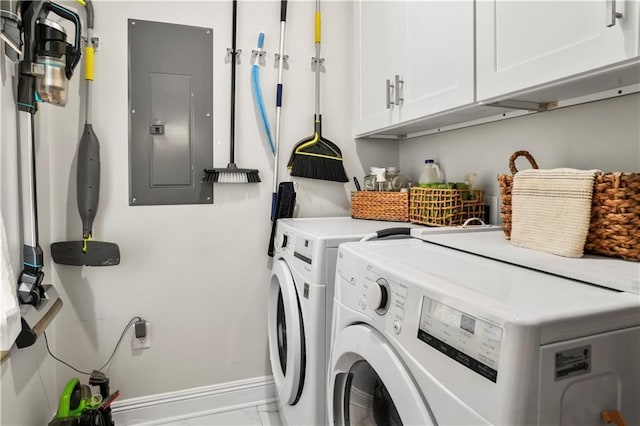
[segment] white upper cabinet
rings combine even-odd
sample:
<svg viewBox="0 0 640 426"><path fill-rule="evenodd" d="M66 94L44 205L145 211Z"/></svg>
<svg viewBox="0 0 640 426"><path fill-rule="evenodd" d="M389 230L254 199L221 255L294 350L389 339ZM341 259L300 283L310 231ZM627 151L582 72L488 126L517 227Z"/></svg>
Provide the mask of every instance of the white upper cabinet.
<svg viewBox="0 0 640 426"><path fill-rule="evenodd" d="M357 0L355 4L354 47L355 58L354 71L355 112L354 127L356 137L373 136L403 138L484 122L534 111L542 111L587 101L640 91L640 0Z"/></svg>
<svg viewBox="0 0 640 426"><path fill-rule="evenodd" d="M592 0L576 1L541 1L483 0L476 3L477 41L477 100L481 101L507 97L511 94L535 87L549 84L581 74L624 65L639 56L639 28L640 24L639 1ZM612 77L610 86L615 87L616 81Z"/></svg>
<svg viewBox="0 0 640 426"><path fill-rule="evenodd" d="M474 103L474 30L473 1L420 1L410 0L383 1L361 0L356 3L355 24L355 134L360 135L427 116L435 113Z"/></svg>
<svg viewBox="0 0 640 426"><path fill-rule="evenodd" d="M402 46L400 26L403 4L398 1L389 2L361 1L355 4L356 9L355 28L355 72L354 79L356 112L355 129L356 134L369 130L383 128L392 124L397 121L397 110L392 98L391 88L387 86L387 79L392 80L395 74L399 74L405 55L401 50Z"/></svg>

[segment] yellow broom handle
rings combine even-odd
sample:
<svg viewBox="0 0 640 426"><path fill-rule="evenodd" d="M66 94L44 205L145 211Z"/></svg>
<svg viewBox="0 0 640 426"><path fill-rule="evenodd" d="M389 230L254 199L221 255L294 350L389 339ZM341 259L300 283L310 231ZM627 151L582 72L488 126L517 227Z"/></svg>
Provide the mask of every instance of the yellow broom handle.
<svg viewBox="0 0 640 426"><path fill-rule="evenodd" d="M321 41L321 14L319 10L318 9L315 13L315 43L320 43Z"/></svg>

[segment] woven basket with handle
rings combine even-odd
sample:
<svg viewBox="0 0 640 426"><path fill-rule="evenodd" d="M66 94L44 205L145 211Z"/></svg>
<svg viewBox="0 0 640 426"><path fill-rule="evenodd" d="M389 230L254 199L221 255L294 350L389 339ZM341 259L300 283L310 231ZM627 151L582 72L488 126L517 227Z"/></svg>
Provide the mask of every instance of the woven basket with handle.
<svg viewBox="0 0 640 426"><path fill-rule="evenodd" d="M509 168L512 174L501 174L497 176L501 192L501 212L503 231L507 239L510 239L512 219L512 212L511 205L513 177L518 171L515 164L516 159L522 156L526 158L530 163L533 169L538 169L538 165L532 155L527 151L521 150L513 153L509 159Z"/></svg>
<svg viewBox="0 0 640 426"><path fill-rule="evenodd" d="M590 225L585 245L585 250L592 253L638 261L640 260L640 173L616 173L597 173L594 180ZM513 177L518 171L515 165L516 158L523 156L531 163L532 168L537 169L538 165L532 155L527 151L517 151L509 158L509 167L512 175L502 174L497 176L501 192L501 213L504 233L507 239L510 239L512 214L511 203L511 193L513 181Z"/></svg>

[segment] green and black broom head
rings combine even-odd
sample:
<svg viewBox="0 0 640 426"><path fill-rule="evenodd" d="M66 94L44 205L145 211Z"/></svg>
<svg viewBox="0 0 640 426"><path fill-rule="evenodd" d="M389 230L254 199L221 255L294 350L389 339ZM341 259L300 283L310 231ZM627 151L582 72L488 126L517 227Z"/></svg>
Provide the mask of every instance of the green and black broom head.
<svg viewBox="0 0 640 426"><path fill-rule="evenodd" d="M297 143L291 156L288 165L291 176L301 177L338 182L348 182L349 180L344 169L342 153L338 146L321 135L321 114L314 117L314 132L313 136L302 140Z"/></svg>

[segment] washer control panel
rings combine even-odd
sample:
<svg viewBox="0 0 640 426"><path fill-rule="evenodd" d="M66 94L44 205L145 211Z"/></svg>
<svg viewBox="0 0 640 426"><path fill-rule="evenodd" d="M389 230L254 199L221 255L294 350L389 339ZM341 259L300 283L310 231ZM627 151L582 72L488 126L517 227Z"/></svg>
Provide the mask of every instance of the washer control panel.
<svg viewBox="0 0 640 426"><path fill-rule="evenodd" d="M385 276L374 267L370 265L367 268L364 281L361 290L362 292L359 305L362 310L368 309L373 311L378 315L382 316L386 315L391 317L391 321L393 321L393 330L399 335L401 328L400 323L404 318L408 289L406 285Z"/></svg>
<svg viewBox="0 0 640 426"><path fill-rule="evenodd" d="M314 264L313 263L315 241L311 239L305 238L298 236L295 241L293 256L297 258L310 265Z"/></svg>
<svg viewBox="0 0 640 426"><path fill-rule="evenodd" d="M314 262L316 241L292 230L284 228L277 231L274 242L275 250L277 253L290 255L302 261L307 265L311 266Z"/></svg>

